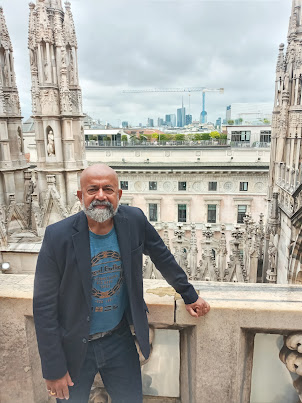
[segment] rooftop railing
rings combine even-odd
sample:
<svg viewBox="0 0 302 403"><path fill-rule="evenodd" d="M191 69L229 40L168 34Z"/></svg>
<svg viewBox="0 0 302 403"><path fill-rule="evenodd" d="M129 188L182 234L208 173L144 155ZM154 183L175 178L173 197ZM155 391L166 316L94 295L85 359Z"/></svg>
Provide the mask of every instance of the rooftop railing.
<svg viewBox="0 0 302 403"><path fill-rule="evenodd" d="M100 148L123 147L127 148L138 147L148 147L152 148L161 147L184 147L188 148L193 147L206 148L213 147L217 147L250 148L269 148L271 143L261 142L255 142L251 144L248 142L231 142L226 139L219 139L217 140L211 140L189 141L161 141L163 140L153 142L149 141L140 140L130 141L105 141L89 140L85 142L86 148Z"/></svg>

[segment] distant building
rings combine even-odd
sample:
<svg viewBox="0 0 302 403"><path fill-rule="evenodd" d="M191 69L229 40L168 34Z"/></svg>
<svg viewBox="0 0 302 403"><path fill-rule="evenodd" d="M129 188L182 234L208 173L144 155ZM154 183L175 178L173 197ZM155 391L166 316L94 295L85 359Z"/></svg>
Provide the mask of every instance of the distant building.
<svg viewBox="0 0 302 403"><path fill-rule="evenodd" d="M150 118L148 118L147 126L150 127L154 127L154 120Z"/></svg>
<svg viewBox="0 0 302 403"><path fill-rule="evenodd" d="M166 124L165 123L164 119L160 118L158 118L158 126L162 126Z"/></svg>
<svg viewBox="0 0 302 403"><path fill-rule="evenodd" d="M128 121L123 121L122 124L122 128L128 128L129 126Z"/></svg>
<svg viewBox="0 0 302 403"><path fill-rule="evenodd" d="M271 103L234 103L226 107L226 119L228 123L231 119L236 124L254 125L266 123L270 124L272 120L272 116L273 104Z"/></svg>
<svg viewBox="0 0 302 403"><path fill-rule="evenodd" d="M186 115L185 118L185 125L193 124L192 123L192 115Z"/></svg>
<svg viewBox="0 0 302 403"><path fill-rule="evenodd" d="M217 129L221 129L222 124L222 120L220 116L216 121L215 128Z"/></svg>
<svg viewBox="0 0 302 403"><path fill-rule="evenodd" d="M200 114L200 123L207 123L207 113L206 111L202 111Z"/></svg>
<svg viewBox="0 0 302 403"><path fill-rule="evenodd" d="M167 126L171 127L175 127L176 125L176 115L174 114L168 114L170 115L165 115L165 121Z"/></svg>
<svg viewBox="0 0 302 403"><path fill-rule="evenodd" d="M177 109L177 127L183 127L185 124L185 116L186 114L185 107L182 106L182 108Z"/></svg>
<svg viewBox="0 0 302 403"><path fill-rule="evenodd" d="M244 147L267 146L271 143L271 125L226 125L228 143L234 144L235 143L240 146Z"/></svg>

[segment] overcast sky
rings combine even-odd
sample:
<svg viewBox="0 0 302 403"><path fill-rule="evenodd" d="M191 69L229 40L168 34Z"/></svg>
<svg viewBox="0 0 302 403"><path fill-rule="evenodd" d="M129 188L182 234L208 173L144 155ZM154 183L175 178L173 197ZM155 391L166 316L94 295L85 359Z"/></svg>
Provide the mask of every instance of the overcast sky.
<svg viewBox="0 0 302 403"><path fill-rule="evenodd" d="M182 93L160 93L122 94L123 89L190 87L226 88L224 94L210 93L206 94L206 107L209 121L214 121L220 116L224 119L226 105L237 102L273 102L275 71L279 44L286 41L291 5L290 0L154 0L71 0L71 7L74 17L78 42L78 59L84 112L116 126L125 120L132 124L146 123L148 117L156 119L170 113L176 113L176 109L181 106ZM27 43L29 0L1 0L14 49L15 67L23 117L27 119L31 115L30 76ZM190 95L190 111L194 119L198 119L201 111L201 94L196 92ZM184 105L189 113L189 94L184 94Z"/></svg>

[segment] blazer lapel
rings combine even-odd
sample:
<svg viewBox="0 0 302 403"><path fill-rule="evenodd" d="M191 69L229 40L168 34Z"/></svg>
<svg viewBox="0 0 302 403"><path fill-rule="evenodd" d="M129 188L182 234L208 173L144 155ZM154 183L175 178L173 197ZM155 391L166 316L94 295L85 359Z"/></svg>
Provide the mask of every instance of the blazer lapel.
<svg viewBox="0 0 302 403"><path fill-rule="evenodd" d="M118 211L114 218L114 224L117 235L120 250L121 254L122 264L127 285L128 291L130 291L131 281L131 260L130 229L129 220Z"/></svg>
<svg viewBox="0 0 302 403"><path fill-rule="evenodd" d="M92 286L91 277L91 259L89 237L87 219L83 211L78 217L77 221L74 222L74 227L77 231L72 237L78 269L82 280L83 287L86 300L89 307L91 306L91 290Z"/></svg>

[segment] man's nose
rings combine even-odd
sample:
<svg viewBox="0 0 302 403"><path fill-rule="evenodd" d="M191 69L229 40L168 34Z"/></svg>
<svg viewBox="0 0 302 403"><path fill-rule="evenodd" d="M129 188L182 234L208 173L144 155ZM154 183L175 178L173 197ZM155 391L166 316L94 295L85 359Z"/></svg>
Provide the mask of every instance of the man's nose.
<svg viewBox="0 0 302 403"><path fill-rule="evenodd" d="M97 193L96 194L95 198L99 200L104 200L106 199L106 195L104 191L102 190L104 189L99 189Z"/></svg>

